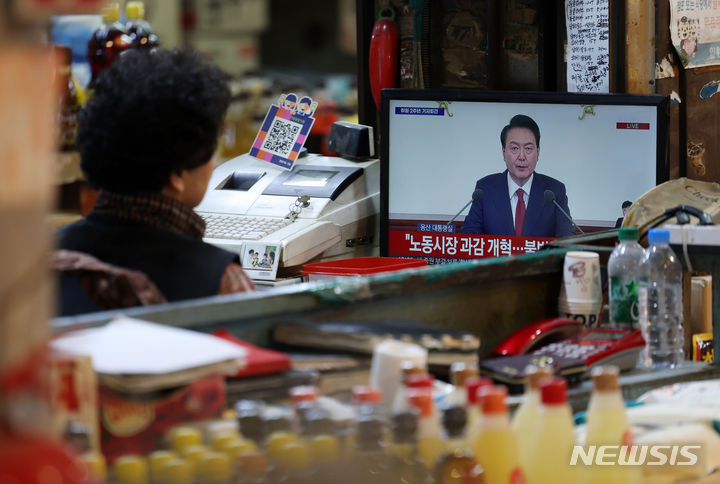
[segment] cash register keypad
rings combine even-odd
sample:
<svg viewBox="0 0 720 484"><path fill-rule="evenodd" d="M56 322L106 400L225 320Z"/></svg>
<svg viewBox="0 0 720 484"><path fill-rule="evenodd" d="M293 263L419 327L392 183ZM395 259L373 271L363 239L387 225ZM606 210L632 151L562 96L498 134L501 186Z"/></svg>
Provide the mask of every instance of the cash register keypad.
<svg viewBox="0 0 720 484"><path fill-rule="evenodd" d="M215 214L201 214L206 223L206 227L205 238L248 240L258 240L288 225L291 221L283 218L255 217Z"/></svg>

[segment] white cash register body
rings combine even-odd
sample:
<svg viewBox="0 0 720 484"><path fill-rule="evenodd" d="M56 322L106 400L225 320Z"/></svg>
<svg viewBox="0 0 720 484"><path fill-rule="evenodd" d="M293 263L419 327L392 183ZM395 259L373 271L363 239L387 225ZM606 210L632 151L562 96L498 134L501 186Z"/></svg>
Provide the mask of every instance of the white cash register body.
<svg viewBox="0 0 720 484"><path fill-rule="evenodd" d="M205 197L194 210L206 220L207 227L204 241L242 255L244 242L258 242L281 246L280 267L298 266L307 262L370 255L376 250L379 206L379 161L375 159L359 162L339 158L311 154L298 159L292 171L284 170L246 154L221 164L214 171ZM303 206L298 200L304 196L310 197L295 218L290 215L291 209Z"/></svg>

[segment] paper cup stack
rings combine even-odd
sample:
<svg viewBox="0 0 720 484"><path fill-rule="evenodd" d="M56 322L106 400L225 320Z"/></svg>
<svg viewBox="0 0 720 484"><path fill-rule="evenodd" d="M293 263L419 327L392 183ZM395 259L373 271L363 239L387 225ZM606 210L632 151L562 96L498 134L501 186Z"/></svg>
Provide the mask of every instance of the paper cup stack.
<svg viewBox="0 0 720 484"><path fill-rule="evenodd" d="M586 251L572 251L565 254L563 273L563 282L560 293L558 304L559 315L583 322L587 326L593 326L597 323L602 304L602 291L599 260L598 253Z"/></svg>

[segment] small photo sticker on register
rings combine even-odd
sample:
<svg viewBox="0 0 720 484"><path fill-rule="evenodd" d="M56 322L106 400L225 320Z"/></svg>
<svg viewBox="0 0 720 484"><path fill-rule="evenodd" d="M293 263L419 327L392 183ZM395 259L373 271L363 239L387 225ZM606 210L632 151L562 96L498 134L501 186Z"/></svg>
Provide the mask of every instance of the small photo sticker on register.
<svg viewBox="0 0 720 484"><path fill-rule="evenodd" d="M260 242L258 243L246 243L243 248L241 258L241 264L246 273L253 279L275 280L279 264L281 246L276 244L269 244Z"/></svg>

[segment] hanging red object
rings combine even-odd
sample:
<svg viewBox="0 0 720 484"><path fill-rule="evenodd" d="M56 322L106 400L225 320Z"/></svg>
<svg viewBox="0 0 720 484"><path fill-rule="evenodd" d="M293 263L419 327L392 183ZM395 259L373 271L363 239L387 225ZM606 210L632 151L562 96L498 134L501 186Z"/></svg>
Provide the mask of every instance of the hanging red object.
<svg viewBox="0 0 720 484"><path fill-rule="evenodd" d="M369 63L370 84L372 96L378 111L381 109L381 89L396 87L398 67L399 47L399 31L396 23L394 10L390 6L380 9L379 18L374 26L370 42Z"/></svg>

